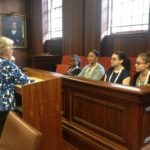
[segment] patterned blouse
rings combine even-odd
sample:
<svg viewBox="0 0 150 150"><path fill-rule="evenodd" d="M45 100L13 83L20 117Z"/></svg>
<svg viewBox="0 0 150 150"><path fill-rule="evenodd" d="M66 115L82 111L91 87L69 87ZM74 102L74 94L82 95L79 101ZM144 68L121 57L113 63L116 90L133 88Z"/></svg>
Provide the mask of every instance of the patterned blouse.
<svg viewBox="0 0 150 150"><path fill-rule="evenodd" d="M6 111L15 110L16 106L15 95L15 84L19 84L24 85L22 84L30 83L30 81L28 77L24 74L22 72L14 63L10 61L3 58L0 58L0 111Z"/></svg>

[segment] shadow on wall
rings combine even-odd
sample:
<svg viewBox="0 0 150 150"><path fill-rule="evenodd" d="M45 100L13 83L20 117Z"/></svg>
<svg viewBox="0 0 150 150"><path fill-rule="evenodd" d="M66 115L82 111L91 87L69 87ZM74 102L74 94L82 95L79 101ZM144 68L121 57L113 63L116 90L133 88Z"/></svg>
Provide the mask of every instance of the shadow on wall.
<svg viewBox="0 0 150 150"><path fill-rule="evenodd" d="M62 39L58 39L54 40L49 40L45 41L44 45L43 46L43 52L45 53L49 53L51 55L62 55L63 46Z"/></svg>

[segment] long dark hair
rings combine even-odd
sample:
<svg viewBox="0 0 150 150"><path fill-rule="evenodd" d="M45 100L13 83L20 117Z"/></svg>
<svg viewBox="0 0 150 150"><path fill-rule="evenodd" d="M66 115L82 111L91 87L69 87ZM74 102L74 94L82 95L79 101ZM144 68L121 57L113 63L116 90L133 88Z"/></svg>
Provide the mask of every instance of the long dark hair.
<svg viewBox="0 0 150 150"><path fill-rule="evenodd" d="M114 51L114 54L118 55L119 60L123 60L122 65L123 67L129 71L130 71L131 66L131 62L129 58L128 59L123 51Z"/></svg>

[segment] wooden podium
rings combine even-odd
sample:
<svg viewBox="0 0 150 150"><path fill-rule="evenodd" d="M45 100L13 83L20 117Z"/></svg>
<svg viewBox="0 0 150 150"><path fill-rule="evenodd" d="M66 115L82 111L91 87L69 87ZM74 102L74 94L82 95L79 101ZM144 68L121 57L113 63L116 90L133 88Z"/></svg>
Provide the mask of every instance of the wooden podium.
<svg viewBox="0 0 150 150"><path fill-rule="evenodd" d="M58 76L56 76L52 73L44 71L33 69L26 69L25 72L28 76L35 80L33 83L27 85L21 86L22 87L18 86L16 88L16 92L19 96L17 97L21 97L22 103L22 115L23 119L30 123L31 125L37 129L42 132L42 138L41 147L39 147L39 150L61 150L62 141L62 137L61 116L61 78Z"/></svg>

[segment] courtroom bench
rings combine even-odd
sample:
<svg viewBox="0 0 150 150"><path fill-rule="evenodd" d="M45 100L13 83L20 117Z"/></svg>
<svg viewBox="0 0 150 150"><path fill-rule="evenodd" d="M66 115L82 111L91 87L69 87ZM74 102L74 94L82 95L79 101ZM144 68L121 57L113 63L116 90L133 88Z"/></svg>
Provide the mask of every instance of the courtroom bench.
<svg viewBox="0 0 150 150"><path fill-rule="evenodd" d="M143 150L150 142L150 86L145 86L138 88L129 86L125 86L118 84L108 83L101 81L93 81L85 79L63 76L62 79L62 96L63 124L63 135L65 140L66 140L80 149L87 150Z"/></svg>
<svg viewBox="0 0 150 150"><path fill-rule="evenodd" d="M62 108L63 138L80 149L87 150L145 150L148 146L149 148L150 138L150 87L148 86L139 87L139 88L129 86L125 86L118 84L109 83L101 81L93 81L86 79L72 77L46 71L39 70L39 73L45 73L52 76L52 78L59 77L61 78L62 88L61 86L62 94ZM25 72L27 72L31 69L24 69ZM33 71L37 69L32 69ZM40 74L37 75L40 76Z"/></svg>
<svg viewBox="0 0 150 150"><path fill-rule="evenodd" d="M70 63L70 57L69 55L65 55L63 56L62 57L61 64L57 64L56 71L56 72L64 74L62 73L66 73L66 71L69 67ZM107 56L109 57L102 57L104 56L100 57L98 62L104 66L105 70L108 70L111 66L111 57ZM131 76L132 78L135 73L135 69L136 57L129 57L131 64L131 68L130 70ZM81 60L81 67L83 67L88 64L87 57L85 56L79 56Z"/></svg>

